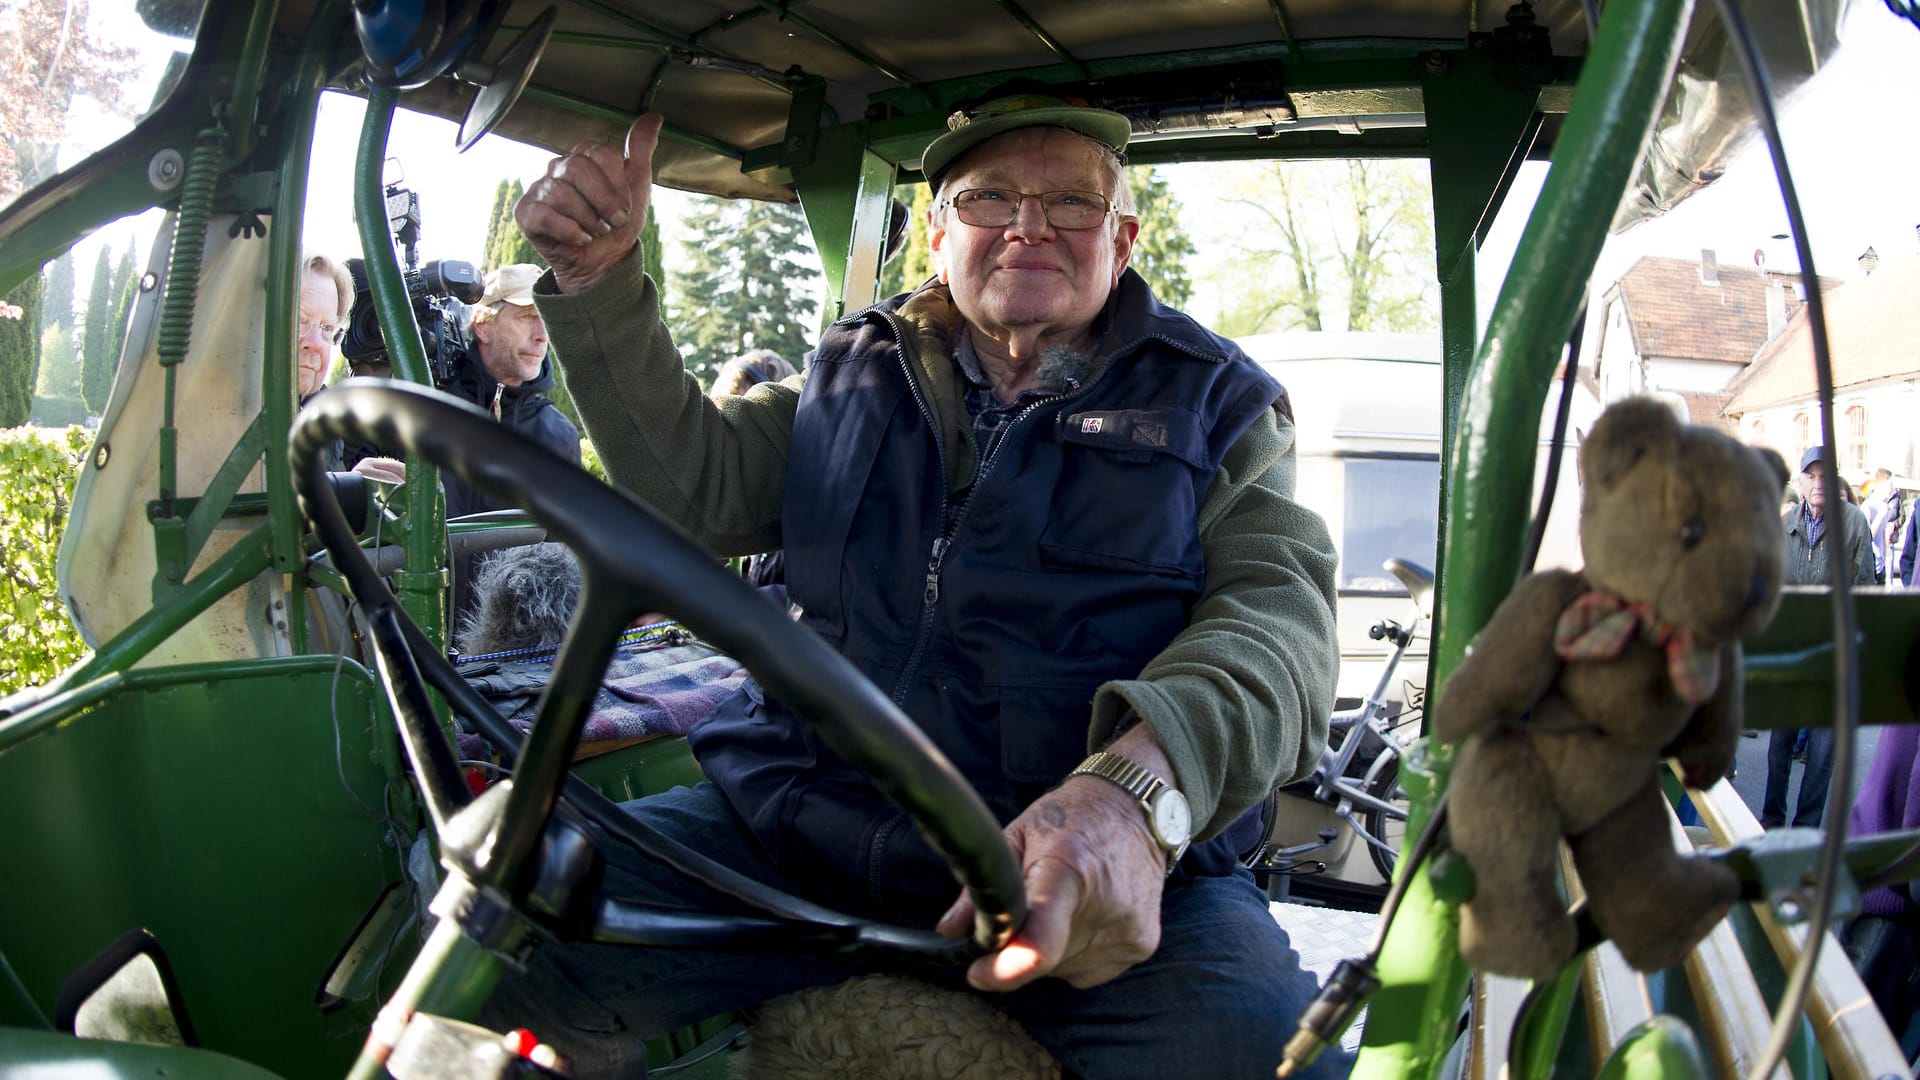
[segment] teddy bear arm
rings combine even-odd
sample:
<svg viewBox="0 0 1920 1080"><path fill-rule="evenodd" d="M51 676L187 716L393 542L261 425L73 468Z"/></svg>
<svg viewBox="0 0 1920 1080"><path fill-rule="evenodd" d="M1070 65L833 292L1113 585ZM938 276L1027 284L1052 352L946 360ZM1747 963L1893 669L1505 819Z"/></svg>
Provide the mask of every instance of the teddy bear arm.
<svg viewBox="0 0 1920 1080"><path fill-rule="evenodd" d="M1515 586L1491 617L1443 688L1435 713L1434 734L1444 741L1456 741L1482 730L1501 716L1518 716L1532 707L1554 685L1562 665L1552 645L1555 626L1561 613L1578 590L1578 577L1565 571L1549 571L1528 576Z"/></svg>
<svg viewBox="0 0 1920 1080"><path fill-rule="evenodd" d="M1727 774L1737 755L1739 737L1744 725L1744 666L1740 646L1736 643L1722 650L1720 678L1717 692L1697 710L1681 734L1661 752L1676 759L1687 787L1707 789Z"/></svg>

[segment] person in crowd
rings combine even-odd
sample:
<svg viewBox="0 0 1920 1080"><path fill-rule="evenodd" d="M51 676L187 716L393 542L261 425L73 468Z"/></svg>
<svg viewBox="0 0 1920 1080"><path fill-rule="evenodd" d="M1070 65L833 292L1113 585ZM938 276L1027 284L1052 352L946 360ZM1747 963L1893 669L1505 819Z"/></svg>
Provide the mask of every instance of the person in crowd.
<svg viewBox="0 0 1920 1080"><path fill-rule="evenodd" d="M1916 558L1920 553L1920 524L1920 506L1908 509L1904 526L1901 530L1901 539L1898 556L1898 579L1902 586L1910 589L1915 587L1915 572Z"/></svg>
<svg viewBox="0 0 1920 1080"><path fill-rule="evenodd" d="M1870 493L1863 507L1869 527L1873 548L1875 572L1874 579L1877 584L1888 583L1889 560L1889 544L1893 523L1898 520L1901 509L1901 491L1893 482L1890 470L1880 467L1875 472Z"/></svg>
<svg viewBox="0 0 1920 1080"><path fill-rule="evenodd" d="M897 702L982 794L1023 867L1030 913L1009 944L964 970L919 972L925 979L971 989L1020 1023L1074 1076L1185 1075L1199 1061L1223 1075L1271 1075L1314 988L1237 854L1258 828L1258 805L1276 783L1309 774L1324 744L1336 666L1334 548L1322 519L1294 500L1293 420L1285 391L1233 344L1159 302L1128 264L1140 227L1121 167L1130 122L1114 113L1029 94L960 109L921 162L936 197L927 232L939 279L829 326L798 380L761 385L722 411L683 370L634 247L647 211L658 116L637 119L622 150L588 143L556 161L516 207L517 222L553 268L534 288L577 402L613 477L725 556L782 547L800 616ZM688 734L709 782L628 803L627 811L744 872L849 910L964 935L973 905L917 831L782 703L748 688ZM598 1075L634 1067L634 1040L803 987L838 982L882 961L847 957L626 950L584 944L546 947L496 994L488 1015L534 1028ZM723 912L740 906L657 867L610 853L620 895ZM1333 1049L1307 1075L1342 1075L1349 1060Z"/></svg>
<svg viewBox="0 0 1920 1080"><path fill-rule="evenodd" d="M296 390L301 406L324 389L336 349L345 333L353 296L353 283L345 265L322 254L310 254L304 259L296 313ZM394 458L381 456L364 446L349 447L336 440L328 465L334 472L349 469L374 479L396 484L404 479L404 464Z"/></svg>
<svg viewBox="0 0 1920 1080"><path fill-rule="evenodd" d="M1873 582L1873 553L1866 516L1857 506L1844 501L1828 514L1822 479L1825 469L1820 446L1805 450L1795 482L1801 501L1782 517L1786 556L1785 585L1829 585L1829 559L1842 560L1842 580L1851 588ZM1760 822L1769 829L1784 825L1819 828L1824 819L1832 770L1833 731L1830 727L1805 729L1804 768L1793 814L1789 819L1786 805L1795 745L1801 729L1776 729L1769 734L1768 769Z"/></svg>
<svg viewBox="0 0 1920 1080"><path fill-rule="evenodd" d="M743 395L752 387L764 382L780 382L796 374L791 365L771 350L759 349L747 352L726 361L716 375L710 395L718 402L725 398ZM742 576L756 587L779 586L785 582L784 554L776 550L749 555L742 569Z"/></svg>
<svg viewBox="0 0 1920 1080"><path fill-rule="evenodd" d="M779 382L797 374L791 365L770 349L755 349L731 358L723 364L715 376L710 396L716 399L744 394L753 386L763 382Z"/></svg>
<svg viewBox="0 0 1920 1080"><path fill-rule="evenodd" d="M1843 929L1841 941L1909 1061L1920 1057L1920 883L1906 881L1867 890L1861 897L1860 914ZM1862 836L1920 828L1920 725L1904 724L1881 727L1873 758L1851 813L1849 836Z"/></svg>
<svg viewBox="0 0 1920 1080"><path fill-rule="evenodd" d="M455 350L446 391L487 411L499 422L576 465L581 461L579 431L548 396L555 383L548 355L548 331L532 296L532 285L542 269L532 264L513 264L492 270L485 276L483 296L470 312L467 347ZM511 508L503 499L472 487L450 472L442 472L448 518ZM454 559L455 621L472 611L476 600L472 584L477 565L473 555Z"/></svg>

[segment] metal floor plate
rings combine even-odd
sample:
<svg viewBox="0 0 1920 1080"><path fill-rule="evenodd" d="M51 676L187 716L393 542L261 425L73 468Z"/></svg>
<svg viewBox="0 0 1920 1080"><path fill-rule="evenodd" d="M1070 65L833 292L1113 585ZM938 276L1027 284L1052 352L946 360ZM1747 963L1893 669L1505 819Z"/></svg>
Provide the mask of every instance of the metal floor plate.
<svg viewBox="0 0 1920 1080"><path fill-rule="evenodd" d="M1293 948L1299 953L1301 965L1324 984L1341 960L1366 956L1370 947L1379 916L1374 913L1274 902L1269 907L1276 921L1289 935ZM1358 1048L1366 1016L1364 1008L1342 1038L1342 1046L1351 1053Z"/></svg>

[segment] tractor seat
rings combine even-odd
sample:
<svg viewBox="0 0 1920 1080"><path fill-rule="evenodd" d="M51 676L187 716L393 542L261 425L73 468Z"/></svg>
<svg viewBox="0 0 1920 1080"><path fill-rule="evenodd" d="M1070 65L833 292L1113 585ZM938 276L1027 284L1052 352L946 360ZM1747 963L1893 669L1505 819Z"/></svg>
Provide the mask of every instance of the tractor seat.
<svg viewBox="0 0 1920 1080"><path fill-rule="evenodd" d="M736 1060L734 1075L749 1080L822 1080L849 1077L879 1080L1056 1080L1063 1074L1060 1065L1016 1022L972 993L945 989L902 975L865 975L834 985L807 989L777 998L749 1012L750 1039Z"/></svg>

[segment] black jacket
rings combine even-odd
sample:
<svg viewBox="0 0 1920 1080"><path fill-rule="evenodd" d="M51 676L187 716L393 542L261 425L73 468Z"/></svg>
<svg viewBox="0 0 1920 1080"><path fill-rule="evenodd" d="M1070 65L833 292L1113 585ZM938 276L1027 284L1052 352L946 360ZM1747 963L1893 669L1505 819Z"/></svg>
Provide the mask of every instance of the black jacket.
<svg viewBox="0 0 1920 1080"><path fill-rule="evenodd" d="M579 430L546 396L554 384L552 360L544 361L538 376L517 386L503 386L484 370L477 342L455 358L452 375L444 390L485 410L509 427L575 464L581 463ZM496 496L474 489L447 470L441 473L446 495L446 514L449 520L465 515L510 508L510 504ZM453 560L455 625L474 603L469 587L480 559L468 556Z"/></svg>

